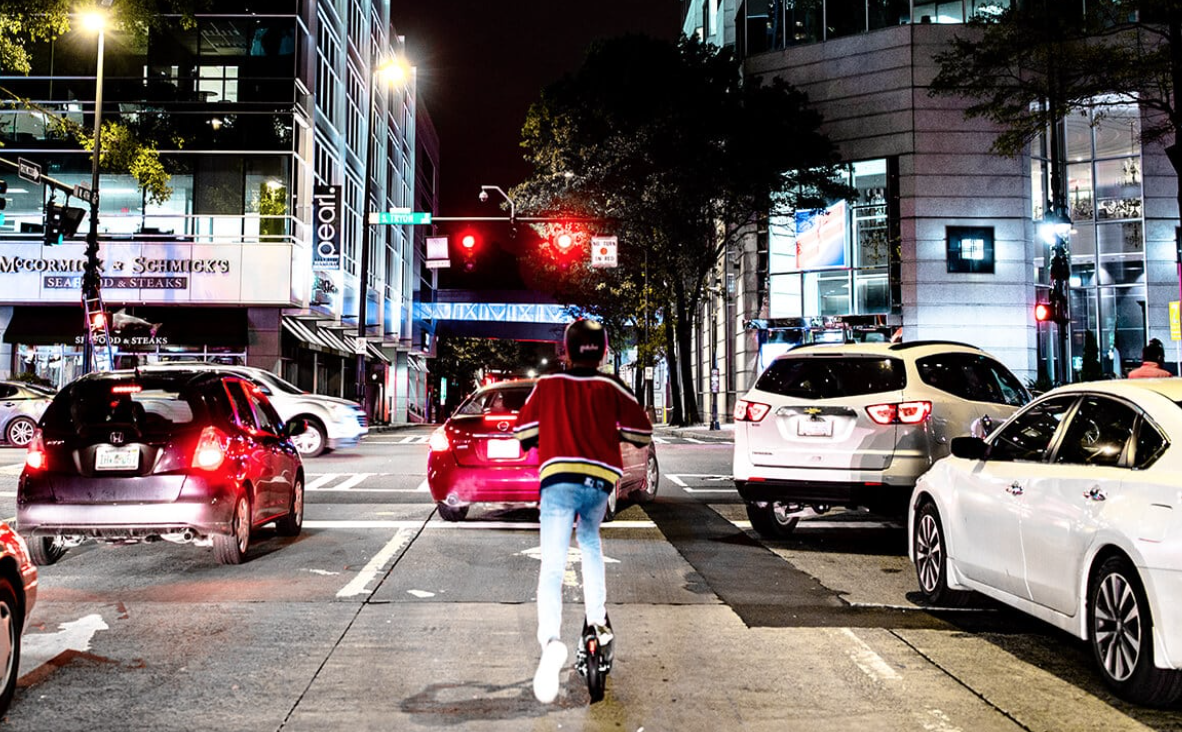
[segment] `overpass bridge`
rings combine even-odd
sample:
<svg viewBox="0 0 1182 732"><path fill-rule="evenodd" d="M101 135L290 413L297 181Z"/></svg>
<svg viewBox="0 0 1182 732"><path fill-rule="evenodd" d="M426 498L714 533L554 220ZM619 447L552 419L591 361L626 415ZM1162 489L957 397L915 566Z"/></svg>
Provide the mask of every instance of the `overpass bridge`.
<svg viewBox="0 0 1182 732"><path fill-rule="evenodd" d="M441 289L435 291L435 302L420 302L415 305L415 317L429 331L434 331L435 337L445 336L495 338L528 341L546 341L561 342L566 324L571 320L564 306L543 294L526 290L481 290Z"/></svg>

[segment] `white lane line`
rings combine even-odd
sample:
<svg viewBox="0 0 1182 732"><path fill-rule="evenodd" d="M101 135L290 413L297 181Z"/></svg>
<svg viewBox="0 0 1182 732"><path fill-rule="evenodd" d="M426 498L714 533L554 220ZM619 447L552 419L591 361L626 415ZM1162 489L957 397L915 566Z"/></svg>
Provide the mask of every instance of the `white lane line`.
<svg viewBox="0 0 1182 732"><path fill-rule="evenodd" d="M901 522L881 521L833 521L810 519L802 519L796 526L796 531L814 529L898 529L904 526ZM731 520L732 524L741 529L751 529L751 523L747 520Z"/></svg>
<svg viewBox="0 0 1182 732"><path fill-rule="evenodd" d="M677 475L669 474L662 476L673 482L683 489L687 487L686 483Z"/></svg>
<svg viewBox="0 0 1182 732"><path fill-rule="evenodd" d="M374 474L364 473L356 473L344 481L333 486L333 489L342 491L351 489L354 486L359 484Z"/></svg>
<svg viewBox="0 0 1182 732"><path fill-rule="evenodd" d="M318 490L323 485L337 477L339 474L331 473L320 475L314 480L305 486L305 491ZM308 477L312 477L310 473Z"/></svg>
<svg viewBox="0 0 1182 732"><path fill-rule="evenodd" d="M853 644L846 648L846 652L854 663L868 676L876 681L898 681L903 677L849 628L843 628L837 631L846 637Z"/></svg>
<svg viewBox="0 0 1182 732"><path fill-rule="evenodd" d="M23 637L19 676L23 676L31 672L65 652L71 650L86 652L90 650L94 635L101 630L106 630L110 628L99 614L89 614L76 620L59 624L57 632L40 633L28 632Z"/></svg>
<svg viewBox="0 0 1182 732"><path fill-rule="evenodd" d="M732 487L730 488L694 488L686 486L683 486L683 490L688 493L736 493L737 489Z"/></svg>
<svg viewBox="0 0 1182 732"><path fill-rule="evenodd" d="M385 564L391 560L396 553L408 543L415 534L415 530L407 528L398 530L394 537L376 554L359 573L335 595L339 598L350 597L365 593L367 585L374 580Z"/></svg>
<svg viewBox="0 0 1182 732"><path fill-rule="evenodd" d="M651 438L652 442L656 444L666 444L670 441L668 439L654 435Z"/></svg>
<svg viewBox="0 0 1182 732"><path fill-rule="evenodd" d="M685 437L681 439L683 439L687 442L697 444L704 444L705 441L694 438L689 437Z"/></svg>

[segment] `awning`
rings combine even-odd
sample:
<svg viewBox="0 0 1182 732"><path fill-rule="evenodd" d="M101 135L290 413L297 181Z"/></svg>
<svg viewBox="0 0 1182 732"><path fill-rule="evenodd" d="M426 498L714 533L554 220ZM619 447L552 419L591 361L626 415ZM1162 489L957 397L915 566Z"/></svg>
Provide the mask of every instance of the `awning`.
<svg viewBox="0 0 1182 732"><path fill-rule="evenodd" d="M290 316L283 316L281 321L283 329L293 336L299 341L306 345L322 349L329 346L313 332L314 326L310 328L298 319Z"/></svg>
<svg viewBox="0 0 1182 732"><path fill-rule="evenodd" d="M248 323L246 307L195 307L191 305L159 306L108 305L112 318L113 334L127 341L125 347L166 345L171 346L247 348L248 343ZM84 333L85 320L81 303L76 306L14 306L12 319L4 332L3 342L30 345L75 345Z"/></svg>
<svg viewBox="0 0 1182 732"><path fill-rule="evenodd" d="M352 344L347 344L331 330L323 328L317 328L316 332L319 338L332 349L338 350L345 354L355 354Z"/></svg>

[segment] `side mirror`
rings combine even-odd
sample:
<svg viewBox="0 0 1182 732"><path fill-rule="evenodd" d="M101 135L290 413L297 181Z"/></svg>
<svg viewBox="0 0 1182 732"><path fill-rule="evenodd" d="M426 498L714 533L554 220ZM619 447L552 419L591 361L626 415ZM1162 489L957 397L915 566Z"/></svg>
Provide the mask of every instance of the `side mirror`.
<svg viewBox="0 0 1182 732"><path fill-rule="evenodd" d="M284 433L286 437L290 438L306 432L308 429L308 424L306 420L302 419L292 419L287 422L284 427Z"/></svg>
<svg viewBox="0 0 1182 732"><path fill-rule="evenodd" d="M954 438L951 442L950 449L953 456L960 458L972 460L982 460L986 459L988 451L988 445L984 440L978 437L966 436Z"/></svg>

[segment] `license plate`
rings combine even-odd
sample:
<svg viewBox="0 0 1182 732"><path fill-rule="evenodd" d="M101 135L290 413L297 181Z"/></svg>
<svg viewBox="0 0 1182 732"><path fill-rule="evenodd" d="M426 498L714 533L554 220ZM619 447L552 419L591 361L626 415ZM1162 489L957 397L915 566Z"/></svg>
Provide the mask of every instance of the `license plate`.
<svg viewBox="0 0 1182 732"><path fill-rule="evenodd" d="M515 439L491 439L487 441L487 453L489 458L516 458L520 457L520 442Z"/></svg>
<svg viewBox="0 0 1182 732"><path fill-rule="evenodd" d="M799 436L832 436L832 422L825 419L808 419L797 421L797 432Z"/></svg>
<svg viewBox="0 0 1182 732"><path fill-rule="evenodd" d="M108 445L98 445L95 454L95 470L134 470L138 468L139 458L139 449L135 445L120 447Z"/></svg>

